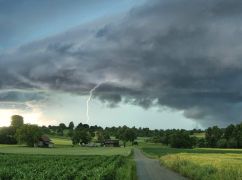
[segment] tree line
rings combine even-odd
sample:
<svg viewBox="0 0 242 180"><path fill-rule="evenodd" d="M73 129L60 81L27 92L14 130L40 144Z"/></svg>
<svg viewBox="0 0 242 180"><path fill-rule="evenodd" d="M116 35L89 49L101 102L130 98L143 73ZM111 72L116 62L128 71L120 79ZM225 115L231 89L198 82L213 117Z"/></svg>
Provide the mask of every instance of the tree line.
<svg viewBox="0 0 242 180"><path fill-rule="evenodd" d="M11 125L7 127L0 128L0 144L9 144L24 143L30 146L34 146L34 145L43 134L51 135L66 136L71 138L73 145L80 144L86 144L90 142L95 138L95 142L101 143L111 137L115 137L115 138L123 141L124 145L129 141L134 144L137 137L148 137L147 141L155 143L161 143L168 146L176 148L208 147L215 148L215 147L222 148L242 148L242 123L235 125L231 124L225 128L220 128L217 126L210 127L205 130L198 129L188 130L181 129L177 129L157 130L159 129L152 130L148 128L138 128L134 127L130 128L126 126L112 127L108 127L104 128L100 126L89 126L88 124L84 124L80 123L76 125L72 122L67 125L63 123L53 126L40 126L28 124L24 124L23 117L15 114L12 118ZM195 137L196 133L204 133L204 137Z"/></svg>

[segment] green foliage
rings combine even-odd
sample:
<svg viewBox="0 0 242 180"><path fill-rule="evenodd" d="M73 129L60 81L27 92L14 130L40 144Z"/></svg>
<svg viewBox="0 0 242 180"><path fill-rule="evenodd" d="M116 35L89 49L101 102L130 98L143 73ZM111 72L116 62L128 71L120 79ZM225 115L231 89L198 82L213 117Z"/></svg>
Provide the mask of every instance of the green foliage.
<svg viewBox="0 0 242 180"><path fill-rule="evenodd" d="M216 147L217 143L218 140L222 137L222 133L221 129L220 129L216 126L212 127L211 127L206 130L205 138L209 147Z"/></svg>
<svg viewBox="0 0 242 180"><path fill-rule="evenodd" d="M227 146L229 148L237 148L237 140L234 138L232 137L228 139Z"/></svg>
<svg viewBox="0 0 242 180"><path fill-rule="evenodd" d="M42 135L42 133L41 128L40 128L36 125L35 125L26 124L21 127L22 128L17 129L16 136L17 139L19 143L24 143L29 146L33 147L35 143L37 143L39 139Z"/></svg>
<svg viewBox="0 0 242 180"><path fill-rule="evenodd" d="M73 144L88 144L91 140L91 134L85 129L75 129L74 133L73 134L72 140Z"/></svg>
<svg viewBox="0 0 242 180"><path fill-rule="evenodd" d="M16 138L15 137L15 128L11 126L12 127L4 127L0 129L0 144L16 144L17 142Z"/></svg>
<svg viewBox="0 0 242 180"><path fill-rule="evenodd" d="M219 139L217 143L217 147L222 148L226 148L227 146L227 140L224 138L220 139Z"/></svg>
<svg viewBox="0 0 242 180"><path fill-rule="evenodd" d="M74 128L74 124L72 120L69 124L68 128L71 130L75 129Z"/></svg>
<svg viewBox="0 0 242 180"><path fill-rule="evenodd" d="M126 127L128 126L122 126L124 127L120 128L117 134L117 138L123 141L124 143L124 147L127 141L133 142L132 143L132 145L134 141L137 137L137 134L136 134L134 129L132 128L133 129Z"/></svg>
<svg viewBox="0 0 242 180"><path fill-rule="evenodd" d="M0 154L0 179L26 179L30 180L35 179L56 179L60 180L71 179L87 179L108 180L123 179L124 176L128 180L133 179L132 175L134 170L133 165L129 165L129 158L120 156L56 156L32 155L7 155ZM132 167L132 170L128 169L128 168Z"/></svg>
<svg viewBox="0 0 242 180"><path fill-rule="evenodd" d="M188 133L185 131L179 131L171 135L171 138L170 143L171 147L176 148L192 148L193 145L195 145L194 137L190 137L189 133Z"/></svg>
<svg viewBox="0 0 242 180"><path fill-rule="evenodd" d="M21 128L19 127L23 126L24 122L23 117L19 115L13 115L11 118L12 122L11 120L11 126L15 128L16 129Z"/></svg>

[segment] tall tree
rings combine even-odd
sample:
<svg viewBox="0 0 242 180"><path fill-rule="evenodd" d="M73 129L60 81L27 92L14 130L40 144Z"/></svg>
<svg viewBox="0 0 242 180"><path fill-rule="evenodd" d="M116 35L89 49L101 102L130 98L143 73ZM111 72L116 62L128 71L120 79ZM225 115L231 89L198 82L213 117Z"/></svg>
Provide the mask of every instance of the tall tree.
<svg viewBox="0 0 242 180"><path fill-rule="evenodd" d="M43 134L42 133L41 128L40 128L36 125L24 124L26 125L24 125L18 129L17 128L16 136L19 144L20 143L24 143L28 145L29 146L33 147L35 143L37 143L39 139Z"/></svg>
<svg viewBox="0 0 242 180"><path fill-rule="evenodd" d="M23 126L24 122L24 120L22 116L18 115L13 115L11 118L11 126L15 128L16 129L21 128L19 127Z"/></svg>
<svg viewBox="0 0 242 180"><path fill-rule="evenodd" d="M216 126L212 127L210 127L206 130L205 137L205 138L207 142L209 147L216 147L217 145L218 140L222 137L222 130Z"/></svg>
<svg viewBox="0 0 242 180"><path fill-rule="evenodd" d="M68 128L71 130L75 129L74 128L74 124L72 120L69 124Z"/></svg>

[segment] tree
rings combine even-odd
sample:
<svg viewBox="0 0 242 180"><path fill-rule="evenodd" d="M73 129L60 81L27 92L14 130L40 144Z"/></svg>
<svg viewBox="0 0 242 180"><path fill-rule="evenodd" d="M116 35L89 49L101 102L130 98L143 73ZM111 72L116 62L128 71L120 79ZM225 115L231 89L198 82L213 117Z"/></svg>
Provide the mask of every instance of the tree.
<svg viewBox="0 0 242 180"><path fill-rule="evenodd" d="M11 126L15 128L16 129L21 128L19 127L23 126L24 122L23 117L19 115L13 115L11 118L12 122L11 120Z"/></svg>
<svg viewBox="0 0 242 180"><path fill-rule="evenodd" d="M178 131L171 135L171 140L170 144L172 148L192 148L192 147L194 144L195 143L192 137L190 137L189 132L183 131Z"/></svg>
<svg viewBox="0 0 242 180"><path fill-rule="evenodd" d="M37 143L39 139L43 134L42 133L41 128L40 128L36 125L24 124L26 125L24 125L18 129L17 128L16 137L18 141L18 143L24 143L29 146L33 147L35 143Z"/></svg>
<svg viewBox="0 0 242 180"><path fill-rule="evenodd" d="M4 127L0 129L0 144L17 144L17 141L15 137L15 129L12 127Z"/></svg>
<svg viewBox="0 0 242 180"><path fill-rule="evenodd" d="M212 127L210 127L206 130L205 137L205 138L207 142L209 147L216 147L217 145L218 140L221 138L222 134L222 130L216 126Z"/></svg>
<svg viewBox="0 0 242 180"><path fill-rule="evenodd" d="M105 140L104 135L105 134L101 131L97 131L96 133L97 139L97 141L101 143Z"/></svg>
<svg viewBox="0 0 242 180"><path fill-rule="evenodd" d="M72 120L69 124L68 128L71 130L75 129L74 128L74 124Z"/></svg>
<svg viewBox="0 0 242 180"><path fill-rule="evenodd" d="M64 123L60 123L59 126L59 128L63 130L67 128L65 124Z"/></svg>
<svg viewBox="0 0 242 180"><path fill-rule="evenodd" d="M133 129L126 129L125 134L124 133L125 139L126 141L130 141L132 144L132 146L134 141L137 137L137 136L134 131Z"/></svg>
<svg viewBox="0 0 242 180"><path fill-rule="evenodd" d="M206 143L205 138L202 138L198 139L198 140L196 144L198 145L196 146L202 148L206 147Z"/></svg>
<svg viewBox="0 0 242 180"><path fill-rule="evenodd" d="M90 133L86 130L82 130L76 129L74 132L72 139L72 141L73 145L78 144L87 144L91 141L91 137Z"/></svg>
<svg viewBox="0 0 242 180"><path fill-rule="evenodd" d="M128 128L127 126L122 126L124 127L120 128L117 134L117 138L123 141L124 145L124 147L126 146L126 142L128 141L132 142L132 145L134 141L137 137L137 136L133 129Z"/></svg>
<svg viewBox="0 0 242 180"><path fill-rule="evenodd" d="M226 148L227 146L227 139L223 138L221 139L219 139L217 143L217 147L220 148Z"/></svg>
<svg viewBox="0 0 242 180"><path fill-rule="evenodd" d="M225 138L228 140L229 139L233 136L233 133L235 129L235 126L232 124L230 125L225 128L224 137Z"/></svg>

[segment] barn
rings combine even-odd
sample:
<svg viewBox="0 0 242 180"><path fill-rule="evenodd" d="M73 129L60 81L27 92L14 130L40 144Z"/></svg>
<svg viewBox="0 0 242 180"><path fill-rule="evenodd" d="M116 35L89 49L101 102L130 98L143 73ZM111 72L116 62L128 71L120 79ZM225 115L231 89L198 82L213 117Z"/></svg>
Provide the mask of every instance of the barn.
<svg viewBox="0 0 242 180"><path fill-rule="evenodd" d="M44 135L40 137L38 142L37 145L39 147L47 147L51 148L54 147L54 144L51 140L47 135Z"/></svg>
<svg viewBox="0 0 242 180"><path fill-rule="evenodd" d="M119 140L114 140L108 139L110 140L105 140L103 144L105 147L119 147Z"/></svg>

